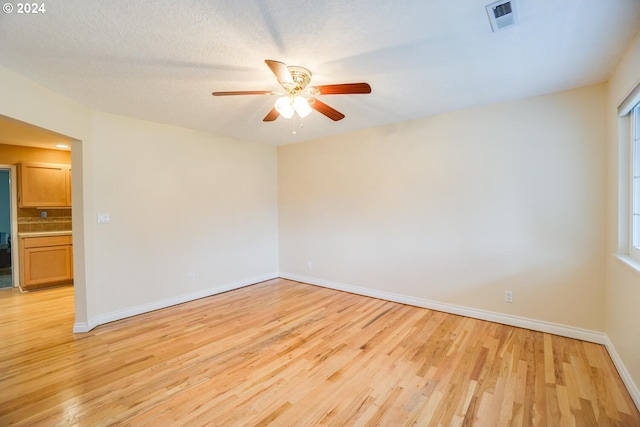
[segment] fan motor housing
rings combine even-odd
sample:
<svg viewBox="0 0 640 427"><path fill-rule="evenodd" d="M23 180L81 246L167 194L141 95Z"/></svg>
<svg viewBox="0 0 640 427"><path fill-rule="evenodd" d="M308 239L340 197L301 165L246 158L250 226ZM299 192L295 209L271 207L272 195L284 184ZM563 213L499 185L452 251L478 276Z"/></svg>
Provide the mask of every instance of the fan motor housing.
<svg viewBox="0 0 640 427"><path fill-rule="evenodd" d="M310 83L312 74L309 70L303 67L295 66L287 66L292 78L294 85L287 83L283 83L286 89L291 92L298 92L304 90L309 83Z"/></svg>

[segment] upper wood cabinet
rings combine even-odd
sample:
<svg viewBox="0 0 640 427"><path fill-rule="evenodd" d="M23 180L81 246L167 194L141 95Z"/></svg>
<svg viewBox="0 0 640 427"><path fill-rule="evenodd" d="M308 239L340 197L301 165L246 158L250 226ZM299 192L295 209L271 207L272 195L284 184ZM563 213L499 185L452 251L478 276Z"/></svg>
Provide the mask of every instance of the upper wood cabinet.
<svg viewBox="0 0 640 427"><path fill-rule="evenodd" d="M46 163L23 162L18 164L18 203L20 207L71 207L71 165Z"/></svg>

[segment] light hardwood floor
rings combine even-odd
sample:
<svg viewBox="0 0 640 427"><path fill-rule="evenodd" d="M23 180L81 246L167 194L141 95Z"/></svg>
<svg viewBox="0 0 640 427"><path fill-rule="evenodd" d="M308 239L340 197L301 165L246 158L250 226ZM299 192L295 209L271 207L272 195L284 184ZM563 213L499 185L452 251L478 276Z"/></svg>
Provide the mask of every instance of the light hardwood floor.
<svg viewBox="0 0 640 427"><path fill-rule="evenodd" d="M65 287L22 294L0 290L0 425L50 426L55 425L210 426L355 426L640 426L640 416L603 346L278 279L98 327L89 333L73 335L73 288Z"/></svg>

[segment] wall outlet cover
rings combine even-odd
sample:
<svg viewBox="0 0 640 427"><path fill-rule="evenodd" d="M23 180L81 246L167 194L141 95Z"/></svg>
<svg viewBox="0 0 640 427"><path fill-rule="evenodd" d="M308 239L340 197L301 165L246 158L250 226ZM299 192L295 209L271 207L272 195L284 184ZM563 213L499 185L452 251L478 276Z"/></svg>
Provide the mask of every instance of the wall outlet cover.
<svg viewBox="0 0 640 427"><path fill-rule="evenodd" d="M513 292L511 291L505 291L505 302L512 303L513 301Z"/></svg>

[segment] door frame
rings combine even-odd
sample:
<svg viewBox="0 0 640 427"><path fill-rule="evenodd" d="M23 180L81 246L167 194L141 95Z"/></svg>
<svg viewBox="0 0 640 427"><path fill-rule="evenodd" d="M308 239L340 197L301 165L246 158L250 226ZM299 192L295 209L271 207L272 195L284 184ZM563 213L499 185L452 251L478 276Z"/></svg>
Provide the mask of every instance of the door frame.
<svg viewBox="0 0 640 427"><path fill-rule="evenodd" d="M15 288L19 287L20 281L20 261L18 251L19 244L17 210L17 169L16 165L4 164L0 164L0 169L9 169L10 191L11 238L11 255L12 277L13 287Z"/></svg>

